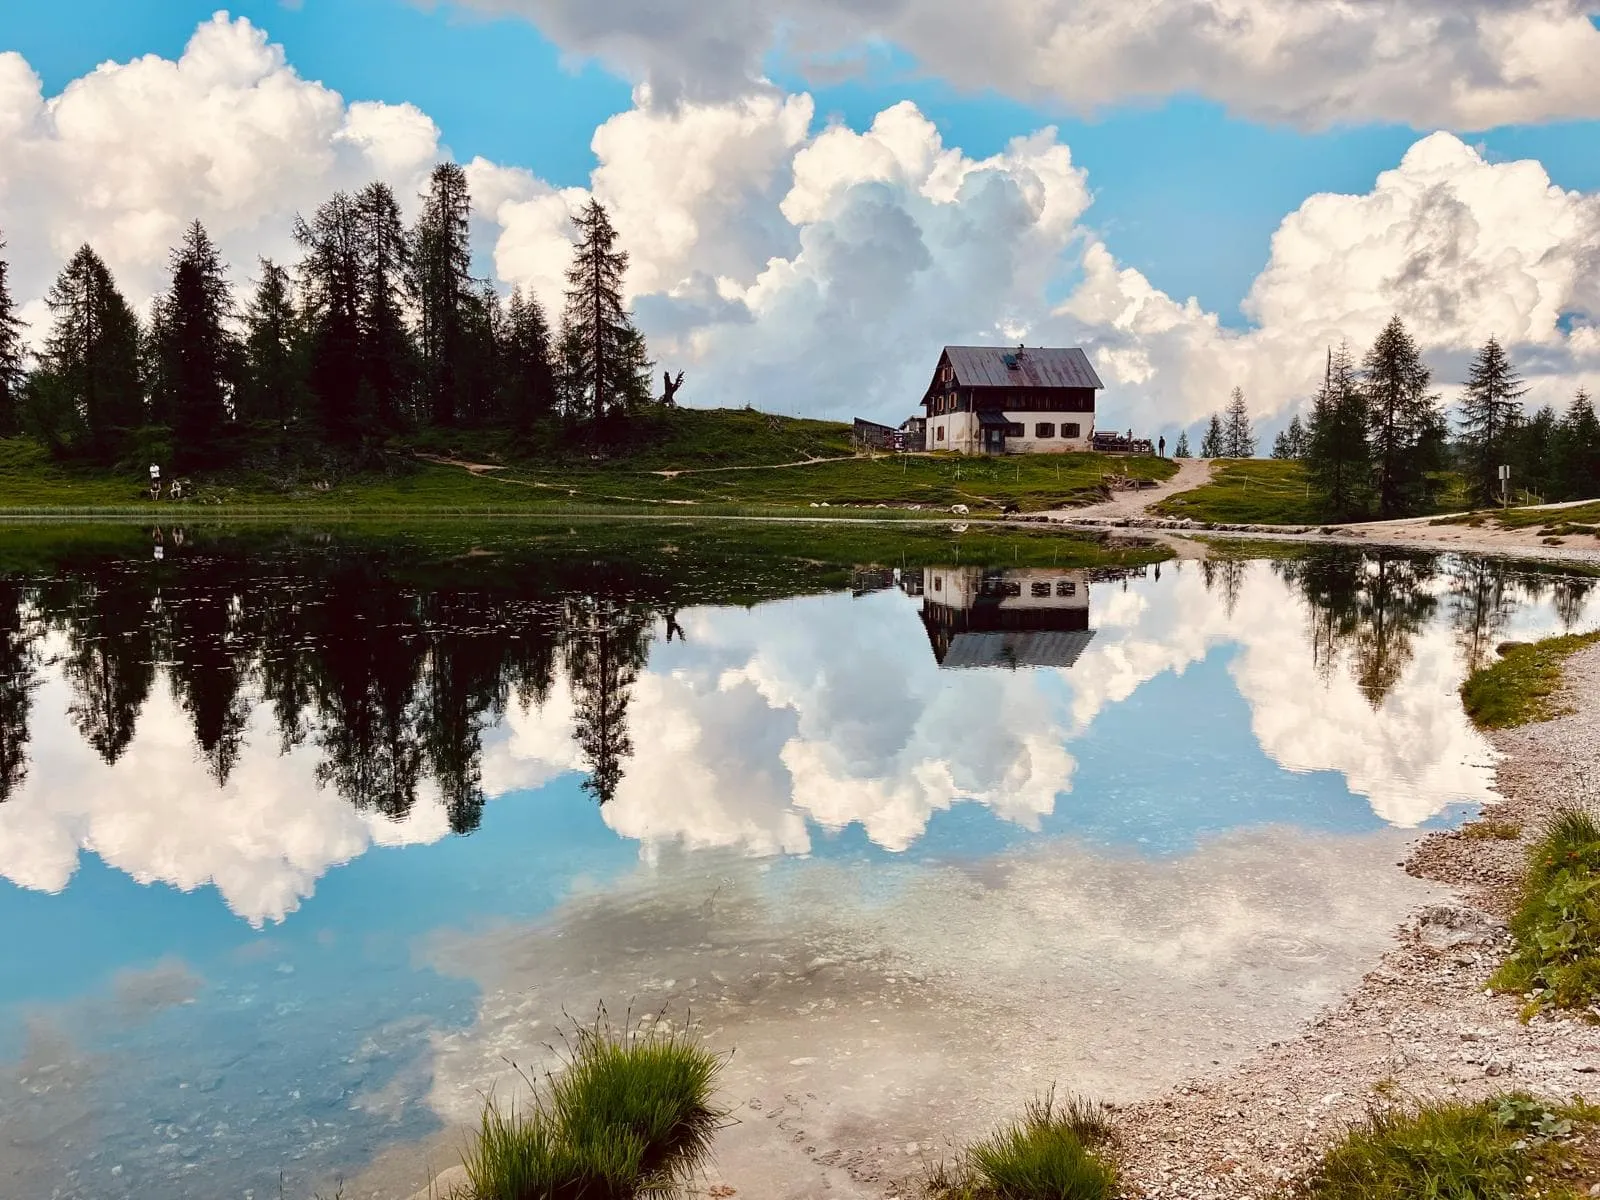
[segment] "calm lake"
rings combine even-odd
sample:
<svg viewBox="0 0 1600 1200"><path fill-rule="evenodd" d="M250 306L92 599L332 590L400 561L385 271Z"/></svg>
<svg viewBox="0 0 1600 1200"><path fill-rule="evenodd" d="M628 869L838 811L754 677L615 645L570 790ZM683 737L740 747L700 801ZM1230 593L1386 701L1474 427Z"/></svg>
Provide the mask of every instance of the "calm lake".
<svg viewBox="0 0 1600 1200"><path fill-rule="evenodd" d="M804 534L738 534L677 523L626 536L583 525L376 535L128 529L50 540L33 530L0 561L0 1195L34 1198L219 1197L406 1196L453 1155L489 1089L508 1096L575 1017L690 1012L731 1059L724 1170L764 1181L750 1196L842 1194L987 1123L1052 1082L1133 1099L1285 1034L1362 974L1404 912L1431 893L1394 866L1415 831L1459 821L1491 798L1492 752L1463 716L1456 687L1500 643L1600 625L1594 581L1447 557L1336 552L1283 561L1091 565L1064 540L862 533L804 546Z"/></svg>

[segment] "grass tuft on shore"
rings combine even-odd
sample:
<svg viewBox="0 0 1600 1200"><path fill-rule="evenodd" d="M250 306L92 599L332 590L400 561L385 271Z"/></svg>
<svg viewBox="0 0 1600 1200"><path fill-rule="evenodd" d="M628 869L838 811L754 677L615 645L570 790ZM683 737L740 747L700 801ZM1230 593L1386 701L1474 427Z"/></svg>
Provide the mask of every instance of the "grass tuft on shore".
<svg viewBox="0 0 1600 1200"><path fill-rule="evenodd" d="M1600 998L1600 826L1591 812L1574 808L1559 812L1542 838L1531 848L1521 901L1510 925L1517 947L1490 979L1491 988L1527 996L1526 1017L1545 1007L1575 1008L1588 1006Z"/></svg>
<svg viewBox="0 0 1600 1200"><path fill-rule="evenodd" d="M928 1194L935 1200L1109 1200L1117 1194L1117 1170L1102 1151L1111 1134L1109 1115L1104 1106L1072 1096L1058 1103L1053 1092L1029 1104L1022 1118L965 1150L954 1165L940 1166L929 1183Z"/></svg>
<svg viewBox="0 0 1600 1200"><path fill-rule="evenodd" d="M1593 1165L1586 1135L1593 1123L1593 1110L1581 1104L1551 1105L1524 1093L1513 1093L1481 1102L1425 1104L1407 1110L1375 1111L1327 1153L1300 1193L1312 1200L1515 1200L1535 1196L1563 1198L1587 1195L1586 1170Z"/></svg>
<svg viewBox="0 0 1600 1200"><path fill-rule="evenodd" d="M525 1111L503 1110L492 1100L485 1105L476 1142L464 1158L471 1200L623 1200L671 1196L708 1158L713 1136L728 1114L715 1104L715 1091L723 1060L705 1049L691 1034L671 1031L658 1023L617 1032L601 1020L578 1031L569 1061Z"/></svg>
<svg viewBox="0 0 1600 1200"><path fill-rule="evenodd" d="M1575 652L1600 642L1600 632L1551 638L1507 649L1499 661L1476 671L1461 685L1460 693L1468 715L1480 729L1496 729L1549 720L1566 712L1555 699L1563 684L1562 663Z"/></svg>

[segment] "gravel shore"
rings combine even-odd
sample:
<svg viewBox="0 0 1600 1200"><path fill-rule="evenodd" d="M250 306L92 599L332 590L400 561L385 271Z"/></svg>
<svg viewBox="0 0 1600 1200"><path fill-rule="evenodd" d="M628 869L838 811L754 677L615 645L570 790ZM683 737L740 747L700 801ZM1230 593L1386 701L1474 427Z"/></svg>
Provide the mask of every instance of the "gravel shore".
<svg viewBox="0 0 1600 1200"><path fill-rule="evenodd" d="M1404 867L1411 874L1451 886L1455 899L1423 910L1398 932L1396 945L1348 998L1292 1040L1273 1044L1229 1074L1195 1080L1166 1097L1126 1108L1120 1121L1130 1196L1232 1199L1278 1195L1284 1182L1304 1174L1325 1147L1372 1108L1416 1098L1477 1098L1516 1088L1559 1100L1577 1095L1600 1101L1600 1027L1572 1015L1541 1015L1525 1025L1518 1020L1519 998L1486 995L1485 982L1510 947L1505 923L1513 906L1525 851L1554 809L1572 803L1600 804L1600 646L1570 658L1566 671L1570 716L1489 735L1501 755L1496 788L1505 799L1483 816L1523 826L1521 841L1474 838L1461 831L1431 834L1418 843Z"/></svg>

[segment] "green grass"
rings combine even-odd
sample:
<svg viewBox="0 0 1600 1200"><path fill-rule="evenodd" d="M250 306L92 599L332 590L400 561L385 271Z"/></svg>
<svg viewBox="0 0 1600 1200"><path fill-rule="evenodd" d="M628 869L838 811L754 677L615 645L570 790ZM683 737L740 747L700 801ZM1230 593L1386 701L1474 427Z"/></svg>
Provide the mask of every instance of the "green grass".
<svg viewBox="0 0 1600 1200"><path fill-rule="evenodd" d="M1510 926L1517 945L1513 953L1489 981L1497 990L1522 994L1528 999L1525 1016L1545 1007L1583 1008L1600 999L1600 830L1591 812L1575 809L1559 812L1542 838L1530 849L1522 896Z"/></svg>
<svg viewBox="0 0 1600 1200"><path fill-rule="evenodd" d="M1587 1172L1593 1165L1589 1143L1594 1114L1586 1105L1550 1105L1520 1092L1473 1104L1453 1103L1419 1105L1406 1110L1376 1112L1329 1151L1300 1192L1311 1200L1519 1200L1536 1195L1558 1200L1587 1194Z"/></svg>
<svg viewBox="0 0 1600 1200"><path fill-rule="evenodd" d="M1202 522L1241 524L1316 524L1325 518L1320 499L1309 488L1309 479L1303 463L1288 460L1250 459L1246 460L1219 460L1214 464L1212 479L1201 487L1172 496L1157 506L1157 512L1173 518L1188 518Z"/></svg>
<svg viewBox="0 0 1600 1200"><path fill-rule="evenodd" d="M1522 832L1522 826L1512 822L1489 819L1484 819L1469 823L1460 829L1460 835L1468 840L1515 841L1520 839Z"/></svg>
<svg viewBox="0 0 1600 1200"><path fill-rule="evenodd" d="M627 443L597 449L548 430L520 440L501 432L428 430L392 443L363 471L343 475L335 465L283 464L259 455L252 465L188 477L183 501L149 501L143 461L113 471L58 461L34 442L0 438L0 512L20 516L68 512L92 515L135 515L194 511L334 515L387 511L487 514L509 511L695 511L728 515L856 505L890 517L966 504L976 516L1010 507L1026 511L1080 504L1100 497L1104 476L1118 472L1149 481L1168 477L1177 469L1169 460L1080 454L970 458L950 455L852 456L848 425L739 410L674 409L650 414L629 425ZM453 462L494 467L477 473Z"/></svg>
<svg viewBox="0 0 1600 1200"><path fill-rule="evenodd" d="M1540 532L1556 536L1581 534L1596 535L1600 522L1600 501L1556 509L1519 508L1499 509L1486 509L1439 519L1435 524L1464 524L1478 526L1491 523L1503 528L1512 529L1543 527Z"/></svg>
<svg viewBox="0 0 1600 1200"><path fill-rule="evenodd" d="M708 1160L713 1136L728 1114L716 1105L715 1090L722 1062L690 1035L664 1030L659 1023L616 1032L599 1020L594 1026L580 1029L567 1066L538 1093L528 1112L503 1111L491 1101L484 1108L477 1140L464 1158L470 1200L630 1200L634 1197L674 1195L691 1174Z"/></svg>
<svg viewBox="0 0 1600 1200"><path fill-rule="evenodd" d="M1474 724L1483 729L1504 728L1551 719L1564 713L1556 698L1563 684L1562 664L1567 657L1588 646L1600 643L1600 632L1551 638L1539 642L1510 648L1499 661L1475 671L1460 687L1464 707Z"/></svg>
<svg viewBox="0 0 1600 1200"><path fill-rule="evenodd" d="M1335 519L1312 487L1304 463L1292 460L1250 459L1216 461L1211 480L1201 487L1176 494L1157 506L1155 511L1166 516L1211 523L1240 524L1322 525ZM1454 473L1435 477L1439 490L1429 512L1447 512L1464 504L1462 479Z"/></svg>
<svg viewBox="0 0 1600 1200"><path fill-rule="evenodd" d="M1021 1119L967 1148L954 1165L939 1168L930 1182L929 1195L937 1200L1108 1200L1117 1195L1117 1169L1103 1151L1111 1132L1106 1112L1101 1106L1073 1098L1058 1104L1052 1094L1030 1104Z"/></svg>

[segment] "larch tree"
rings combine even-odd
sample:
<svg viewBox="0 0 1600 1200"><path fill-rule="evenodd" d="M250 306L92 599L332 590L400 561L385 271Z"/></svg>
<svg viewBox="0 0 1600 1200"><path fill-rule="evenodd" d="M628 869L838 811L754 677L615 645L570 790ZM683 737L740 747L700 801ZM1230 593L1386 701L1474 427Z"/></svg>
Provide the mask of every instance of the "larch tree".
<svg viewBox="0 0 1600 1200"><path fill-rule="evenodd" d="M411 234L410 292L416 314L422 397L431 421L446 427L456 423L460 401L459 371L472 291L469 239L470 197L465 171L455 163L442 163L433 169L421 214Z"/></svg>
<svg viewBox="0 0 1600 1200"><path fill-rule="evenodd" d="M1202 440L1199 457L1203 459L1215 459L1225 457L1225 440L1223 424L1219 415L1214 413L1211 417L1207 430Z"/></svg>
<svg viewBox="0 0 1600 1200"><path fill-rule="evenodd" d="M181 244L172 252L170 290L158 300L152 349L159 366L156 388L151 392L152 415L173 430L175 463L183 469L216 461L230 416L230 403L238 375L239 347L228 326L233 313L232 297L220 255L199 220L188 227Z"/></svg>
<svg viewBox="0 0 1600 1200"><path fill-rule="evenodd" d="M378 424L385 430L397 429L409 416L412 369L412 345L402 309L411 249L394 193L386 184L374 182L361 190L354 199L359 221L361 357L363 382Z"/></svg>
<svg viewBox="0 0 1600 1200"><path fill-rule="evenodd" d="M1174 450L1174 458L1191 458L1191 452L1187 429L1180 431Z"/></svg>
<svg viewBox="0 0 1600 1200"><path fill-rule="evenodd" d="M1307 434L1298 414L1292 417L1288 426L1278 434L1274 441L1271 457L1280 460L1298 460L1305 457L1306 450Z"/></svg>
<svg viewBox="0 0 1600 1200"><path fill-rule="evenodd" d="M1463 444L1468 456L1470 485L1473 499L1480 504L1493 502L1499 491L1498 477L1500 466L1509 464L1513 435L1521 413L1521 398L1527 390L1498 340L1491 336L1471 363L1461 407Z"/></svg>
<svg viewBox="0 0 1600 1200"><path fill-rule="evenodd" d="M1358 515L1365 509L1371 469L1371 457L1368 435L1369 418L1367 403L1348 344L1341 344L1337 351L1329 350L1323 384L1317 395L1306 440L1306 462L1313 486L1321 495L1328 512L1337 519Z"/></svg>
<svg viewBox="0 0 1600 1200"><path fill-rule="evenodd" d="M1429 391L1431 376L1417 345L1396 315L1379 335L1363 361L1362 372L1370 419L1374 487L1380 516L1387 518L1409 514L1425 499L1428 488L1427 473L1443 443L1443 420L1436 397Z"/></svg>
<svg viewBox="0 0 1600 1200"><path fill-rule="evenodd" d="M289 428L301 415L305 388L300 320L294 304L291 278L286 270L266 258L259 261L261 274L244 315L244 362L237 402L237 417L242 422L260 425L280 432Z"/></svg>
<svg viewBox="0 0 1600 1200"><path fill-rule="evenodd" d="M1242 389L1234 387L1225 416L1222 437L1223 458L1244 459L1255 457L1256 441L1248 408Z"/></svg>
<svg viewBox="0 0 1600 1200"><path fill-rule="evenodd" d="M362 224L359 208L348 194L340 191L318 208L310 221L296 220L295 234L304 254L299 270L309 344L307 378L324 436L335 443L359 442L369 418L370 393L363 386L365 350L362 304L363 284Z"/></svg>
<svg viewBox="0 0 1600 1200"><path fill-rule="evenodd" d="M143 423L144 409L140 375L140 331L137 319L117 287L107 266L87 243L76 252L45 297L53 319L40 359L40 367L29 384L37 393L30 399L35 433L57 446L83 438L90 453L104 460L114 459L122 450L129 432Z"/></svg>
<svg viewBox="0 0 1600 1200"><path fill-rule="evenodd" d="M6 243L0 237L0 436L10 436L20 431L22 394L25 377L22 332L25 325L16 315L8 277L9 265L3 255Z"/></svg>
<svg viewBox="0 0 1600 1200"><path fill-rule="evenodd" d="M598 424L637 410L650 401L650 364L643 340L622 300L623 279L628 263L628 253L616 249L617 234L604 207L592 199L575 221L581 237L567 275L568 285L562 335L563 374L569 410L592 417Z"/></svg>

